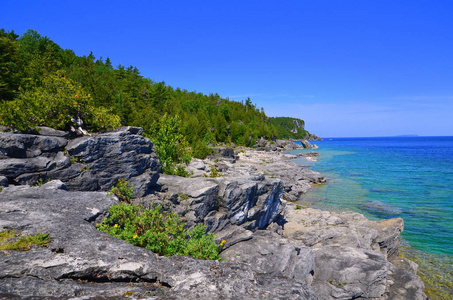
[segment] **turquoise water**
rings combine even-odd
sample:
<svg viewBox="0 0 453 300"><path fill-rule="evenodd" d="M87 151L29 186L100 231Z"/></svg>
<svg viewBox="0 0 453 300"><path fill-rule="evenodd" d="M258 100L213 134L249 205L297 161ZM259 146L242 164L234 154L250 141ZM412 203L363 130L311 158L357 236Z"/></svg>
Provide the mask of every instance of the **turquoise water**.
<svg viewBox="0 0 453 300"><path fill-rule="evenodd" d="M336 138L315 142L320 148L314 151L321 153L316 162L307 161L303 158L296 160L300 163L326 175L328 179L326 184L317 187L302 197L301 201L315 207L357 211L372 219L382 219L400 217L404 219L405 227L402 237L413 247L424 252L453 258L453 137L386 137L384 138Z"/></svg>

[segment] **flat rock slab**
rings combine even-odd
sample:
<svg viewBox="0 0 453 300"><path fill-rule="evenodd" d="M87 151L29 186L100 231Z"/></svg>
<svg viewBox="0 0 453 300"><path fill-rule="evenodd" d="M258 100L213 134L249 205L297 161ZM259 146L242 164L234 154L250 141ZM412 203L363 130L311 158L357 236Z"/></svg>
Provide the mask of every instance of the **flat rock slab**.
<svg viewBox="0 0 453 300"><path fill-rule="evenodd" d="M315 267L313 250L311 248L298 246L277 234L267 231L257 231L250 240L238 243L228 248L222 252L222 258L231 261L241 262L249 264L255 272L262 274L271 274L275 276L281 276L304 281L311 283L311 276Z"/></svg>
<svg viewBox="0 0 453 300"><path fill-rule="evenodd" d="M350 247L338 246L327 246L327 247L314 248L316 268L314 274L314 287L322 299L354 299L360 297L367 299L379 298L385 294L387 282L388 268L389 264L383 256L371 250L359 249Z"/></svg>

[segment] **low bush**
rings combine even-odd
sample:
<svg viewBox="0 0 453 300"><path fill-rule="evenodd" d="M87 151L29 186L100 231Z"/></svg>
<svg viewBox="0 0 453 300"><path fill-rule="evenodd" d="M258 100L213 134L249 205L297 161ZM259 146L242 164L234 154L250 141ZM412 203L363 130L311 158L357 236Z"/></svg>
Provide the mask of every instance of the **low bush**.
<svg viewBox="0 0 453 300"><path fill-rule="evenodd" d="M202 259L220 260L219 252L221 247L214 242L215 236L211 233L205 233L205 226L199 225L189 230L184 228L185 223L175 212L165 211L160 204L151 209L146 209L141 206L121 202L117 205L111 206L109 210L110 215L102 223L97 225L98 229L113 236L124 240L136 246L143 247L153 252L163 256L184 255Z"/></svg>
<svg viewBox="0 0 453 300"><path fill-rule="evenodd" d="M133 196L134 196L133 185L129 184L125 179L121 178L117 181L117 182L115 186L110 190L110 194L117 196L120 200L125 202L130 203Z"/></svg>

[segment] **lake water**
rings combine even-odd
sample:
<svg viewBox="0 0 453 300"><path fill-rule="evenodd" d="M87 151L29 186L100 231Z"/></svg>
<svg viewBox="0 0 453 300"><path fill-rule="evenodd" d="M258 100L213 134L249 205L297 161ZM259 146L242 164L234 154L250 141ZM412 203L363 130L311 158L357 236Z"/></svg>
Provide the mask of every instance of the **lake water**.
<svg viewBox="0 0 453 300"><path fill-rule="evenodd" d="M301 158L296 161L328 176L327 183L316 187L302 197L301 202L314 207L332 210L349 210L359 212L371 219L382 219L400 217L404 219L405 227L402 236L415 250L417 257L425 256L424 261L429 260L429 263L439 267L443 276L451 277L453 273L453 137L383 137L379 138L334 138L313 142L320 147L315 150L299 150L295 152L314 151L320 153L315 163Z"/></svg>

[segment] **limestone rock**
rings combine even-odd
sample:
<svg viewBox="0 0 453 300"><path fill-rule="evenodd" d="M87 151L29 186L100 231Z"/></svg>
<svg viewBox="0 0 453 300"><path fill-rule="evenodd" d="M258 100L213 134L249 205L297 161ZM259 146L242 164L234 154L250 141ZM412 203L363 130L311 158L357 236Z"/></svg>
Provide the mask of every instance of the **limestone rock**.
<svg viewBox="0 0 453 300"><path fill-rule="evenodd" d="M337 213L308 208L298 210L294 208L294 204L287 204L286 217L287 222L284 229L283 234L285 237L302 241L305 245L309 246L344 245L371 250L379 252L386 257L397 256L397 249L399 244L397 238L403 230L404 224L401 218L378 221L371 221L360 214L352 212L345 212Z"/></svg>
<svg viewBox="0 0 453 300"><path fill-rule="evenodd" d="M0 160L0 173L1 175L14 180L15 178L24 174L37 173L42 171L46 171L50 170L51 159L43 156L31 158L26 158L20 159L16 158Z"/></svg>
<svg viewBox="0 0 453 300"><path fill-rule="evenodd" d="M59 186L59 182L46 186L32 187L22 186L5 188L0 194L0 228L17 229L24 234L49 233L51 240L47 248L33 248L29 251L2 251L0 263L0 297L22 299L28 297L35 299L61 299L79 297L86 299L94 299L100 297L116 299L129 295L134 299L149 297L156 299L208 299L212 298L229 299L318 299L315 292L305 283L287 279L257 274L246 264L232 262L206 261L180 256L170 257L160 257L145 249L133 246L121 240L112 237L95 229L94 222L105 215L109 206L118 201L115 197L108 196L103 192L73 192L50 188Z"/></svg>
<svg viewBox="0 0 453 300"><path fill-rule="evenodd" d="M299 157L319 157L320 155L320 153L314 152L300 152L302 153L298 153L294 156Z"/></svg>
<svg viewBox="0 0 453 300"><path fill-rule="evenodd" d="M39 156L46 153L53 152L62 151L67 143L67 139L61 137L47 136L43 136L27 134L0 133L0 150L9 158L31 158Z"/></svg>
<svg viewBox="0 0 453 300"><path fill-rule="evenodd" d="M261 177L238 177L233 179L228 177L210 178L185 178L167 175L162 175L158 182L167 195L176 205L175 210L181 214L182 209L187 222L191 225L198 223L205 223L210 231L215 232L224 229L228 224L245 226L248 230L264 229L271 223L276 221L282 212L283 208L279 197L282 183L278 180L265 180Z"/></svg>
<svg viewBox="0 0 453 300"><path fill-rule="evenodd" d="M309 190L313 184L319 184L326 181L326 177L319 173L303 167L290 160L292 157L287 154L250 150L243 152L239 151L239 159L232 167L227 170L226 175L231 177L255 173L260 173L269 178L277 178L281 180L283 185L283 190L282 197L284 200L297 201L301 195Z"/></svg>
<svg viewBox="0 0 453 300"><path fill-rule="evenodd" d="M275 141L276 147L277 147L287 151L292 150L300 149L304 148L302 146L295 143L289 140L277 140Z"/></svg>
<svg viewBox="0 0 453 300"><path fill-rule="evenodd" d="M377 230L378 234L373 242L379 244L379 251L387 257L391 258L398 255L398 248L399 244L398 239L402 232L404 227L403 219L399 218L393 218L395 219L390 219L373 222L369 222L370 228ZM374 249L377 249L376 245Z"/></svg>
<svg viewBox="0 0 453 300"><path fill-rule="evenodd" d="M0 161L0 176L8 177L8 181L18 184L35 184L39 179L44 180L58 179L64 182L68 189L85 191L108 190L116 183L119 178L124 178L134 185L135 196L142 196L151 193L157 181L160 170L160 165L151 142L147 139L141 136L142 129L131 127L123 127L112 132L100 134L96 136L86 136L69 140L63 137L63 133L45 128L34 134L0 133L0 152L2 153ZM46 137L42 134L51 134Z"/></svg>
<svg viewBox="0 0 453 300"><path fill-rule="evenodd" d="M188 166L186 167L186 171L192 174L191 177L202 177L205 172L207 169L207 167L203 160L199 159L192 159L192 160Z"/></svg>
<svg viewBox="0 0 453 300"><path fill-rule="evenodd" d="M0 176L0 187L8 187L9 184L8 179L8 178L4 176Z"/></svg>
<svg viewBox="0 0 453 300"><path fill-rule="evenodd" d="M303 148L308 149L317 149L318 147L317 145L313 144L312 144L307 140L301 140L301 141Z"/></svg>
<svg viewBox="0 0 453 300"><path fill-rule="evenodd" d="M229 161L234 163L237 159L237 153L231 148L219 147L221 148L213 148L214 153L211 156L212 159L220 159Z"/></svg>
<svg viewBox="0 0 453 300"><path fill-rule="evenodd" d="M314 279L313 284L314 288L322 299L354 299L360 297L367 299L380 297L386 292L386 278L388 270L388 263L383 256L371 250L360 249L342 246L330 246L324 247L314 248L315 254L315 261L316 267L314 273Z"/></svg>
<svg viewBox="0 0 453 300"><path fill-rule="evenodd" d="M217 242L219 243L224 240L224 243L223 250L225 250L232 246L242 242L247 241L253 238L253 232L251 231L238 226L228 226L223 229L224 230L218 231L216 231L215 234L217 238Z"/></svg>
<svg viewBox="0 0 453 300"><path fill-rule="evenodd" d="M418 276L416 276L416 271L417 267L416 264L404 258L400 257L395 257L390 260L391 262L389 272L388 281L392 283L388 285L387 292L386 294L388 295L387 299L403 300L407 299L424 300L428 298L423 294L424 284Z"/></svg>
<svg viewBox="0 0 453 300"><path fill-rule="evenodd" d="M426 299L423 290L423 284L416 274L416 265L408 262L395 264L391 263L406 260L397 256L398 238L404 227L403 220L399 218L379 221L370 221L360 214L352 212L344 212L338 213L309 208L295 209L295 204L287 203L283 235L292 241L299 241L304 245L312 248L315 255L315 262L313 287L322 299L354 299L358 297L376 299Z"/></svg>
<svg viewBox="0 0 453 300"><path fill-rule="evenodd" d="M281 276L300 281L311 283L312 274L315 267L314 258L314 253L310 248L306 247L295 246L292 242L274 233L266 231L257 231L251 239L237 243L233 246L229 247L222 252L222 257L228 261L240 262L249 264L253 270L259 274L266 274L276 276Z"/></svg>
<svg viewBox="0 0 453 300"><path fill-rule="evenodd" d="M48 127L42 126L38 126L37 129L37 134L45 136L51 136L68 138L69 136L69 132L58 130Z"/></svg>

